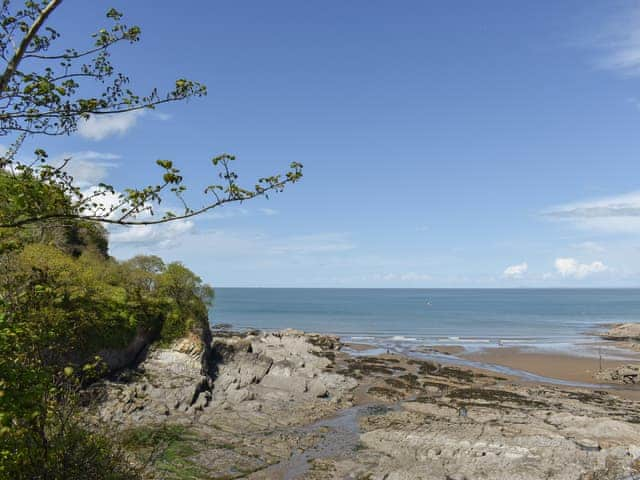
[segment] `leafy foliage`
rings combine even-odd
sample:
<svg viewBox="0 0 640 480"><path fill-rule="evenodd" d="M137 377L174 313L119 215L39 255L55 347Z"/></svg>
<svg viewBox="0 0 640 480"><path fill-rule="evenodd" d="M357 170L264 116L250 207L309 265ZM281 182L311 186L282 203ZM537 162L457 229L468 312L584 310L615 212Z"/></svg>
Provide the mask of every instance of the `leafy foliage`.
<svg viewBox="0 0 640 480"><path fill-rule="evenodd" d="M127 76L116 71L110 60L112 47L118 43L134 43L140 40L141 29L137 26L129 26L122 22L123 14L112 8L107 11L106 17L110 25L100 29L92 35L92 43L83 49L69 48L63 51L51 51L62 34L48 24L49 17L62 5L62 0L37 0L25 1L19 8L13 8L10 1L4 0L0 12L0 56L6 63L6 68L0 79L0 135L15 132L54 135L68 134L76 130L80 119L85 119L92 115L119 113L146 108L153 108L160 104L206 95L206 87L200 83L181 78L176 80L173 88L163 95L156 89L145 95L137 95L129 88L130 80ZM98 95L84 96L80 93L88 88L89 82L97 82L105 86Z"/></svg>
<svg viewBox="0 0 640 480"><path fill-rule="evenodd" d="M30 228L5 231L3 238L14 245L0 254L0 479L6 472L26 471L38 465L54 470L74 460L68 456L83 445L94 445L96 461L115 461L106 450L107 440L84 431L73 417L65 416L67 423L60 425L60 410L76 400L70 391L104 373L103 352L125 349L138 334L167 344L193 331L198 334L208 326L208 309L213 299L213 290L180 263L165 264L159 257L141 256L120 263L106 255L106 236L93 222L77 219L67 224L33 224ZM59 191L50 185L41 188L37 182L34 186L34 200L45 202L48 197L57 202ZM55 440L66 446L70 453L55 453ZM75 478L70 476L48 476L45 478ZM86 453L78 453L77 459L86 458ZM32 465L36 455L43 457ZM76 422L72 429L67 422Z"/></svg>
<svg viewBox="0 0 640 480"><path fill-rule="evenodd" d="M140 480L142 476L139 467L132 465L124 451L111 439L102 433L88 430L80 421L74 403L74 391L61 400L59 390L55 405L51 407L47 417L33 418L31 428L22 428L19 432L3 433L0 442L0 478L10 480L32 480L36 479L73 480L95 479L100 480Z"/></svg>
<svg viewBox="0 0 640 480"><path fill-rule="evenodd" d="M231 202L238 202L280 191L288 184L297 182L302 177L302 164L293 161L285 174L259 178L251 188L238 185L238 176L230 167L235 157L225 154L214 157L212 163L217 172L217 180L204 188L202 206L190 207L185 198L187 188L179 169L169 160L156 160L161 172L158 183L138 188L128 188L119 193L112 185L101 184L89 191L83 191L75 185L67 170L71 158L66 159L59 165L52 165L45 150L36 149L30 162L18 161L17 156L26 135L63 135L75 132L81 122L95 116L121 114L138 110L153 109L159 105L206 95L206 86L184 78L177 79L169 90L162 94L155 88L145 95L136 94L130 85L130 78L116 69L111 61L112 48L119 43L136 43L140 40L141 28L124 24L122 13L112 8L105 13L109 25L93 34L91 43L83 49L68 48L63 51L55 51L56 42L62 34L49 24L54 12L62 5L62 0L25 0L21 7L13 8L11 0L3 0L0 9L0 57L5 63L5 70L0 76L0 136L17 135L10 148L0 159L0 168L19 181L13 186L24 188L13 198L28 200L34 181L59 187L68 201L62 204L50 203L47 210L25 208L16 215L0 219L0 227L13 227L50 220L65 220L83 217L107 223L130 224L152 224L190 217ZM165 194L173 196L180 206L181 212L166 211L161 217L153 217ZM95 93L86 97L83 92Z"/></svg>
<svg viewBox="0 0 640 480"><path fill-rule="evenodd" d="M88 249L76 257L52 245L33 243L2 256L0 280L0 459L11 465L29 458L43 447L38 431L47 439L55 425L55 414L68 399L59 396L72 385L90 381L103 372L105 367L100 358L101 352L126 348L137 334L143 333L166 344L187 334L207 327L207 311L213 297L213 290L180 263L165 264L158 257L136 257L122 264ZM26 442L31 444L30 453L22 458L13 449ZM73 429L69 434L74 438L82 433ZM50 451L50 440L45 450Z"/></svg>
<svg viewBox="0 0 640 480"><path fill-rule="evenodd" d="M63 0L0 0L0 91L0 135L11 148L0 155L0 479L133 479L139 476L107 438L83 425L77 413L78 388L105 373L105 352L126 347L137 335L144 334L166 344L192 331L208 328L207 310L214 291L178 262L166 265L158 257L139 257L121 263L109 258L106 230L98 224L153 224L191 217L231 202L239 202L281 191L302 178L302 165L294 161L286 173L260 178L248 187L242 187L231 165L236 158L226 154L214 157L211 162L216 174L202 192L201 206L193 207L187 202L187 188L180 170L169 160L157 160L161 180L146 186L119 190L103 183L89 191L80 190L67 170L71 157L55 165L41 147L25 158L21 148L28 135L60 136L75 133L82 121L101 115L116 115L206 95L206 86L180 77L163 94L155 88L143 95L134 92L129 78L110 63L114 45L138 43L142 29L124 23L122 13L112 8L105 13L108 26L98 29L84 48L56 50L61 33L50 25ZM161 217L154 215L168 195L180 204L179 212L164 211Z"/></svg>

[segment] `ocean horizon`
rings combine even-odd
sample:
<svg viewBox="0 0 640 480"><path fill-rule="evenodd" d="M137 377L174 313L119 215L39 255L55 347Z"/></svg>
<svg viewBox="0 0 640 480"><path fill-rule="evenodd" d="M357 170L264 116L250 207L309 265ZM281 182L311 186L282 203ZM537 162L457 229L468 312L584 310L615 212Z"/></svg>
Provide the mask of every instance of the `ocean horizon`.
<svg viewBox="0 0 640 480"><path fill-rule="evenodd" d="M346 341L369 343L382 346L463 345L468 351L498 344L551 349L570 349L593 341L593 334L609 324L637 321L640 316L640 288L511 288L507 289L473 288L387 288L217 288L215 303L211 311L211 324L227 323L238 329L275 330L289 328L338 335Z"/></svg>

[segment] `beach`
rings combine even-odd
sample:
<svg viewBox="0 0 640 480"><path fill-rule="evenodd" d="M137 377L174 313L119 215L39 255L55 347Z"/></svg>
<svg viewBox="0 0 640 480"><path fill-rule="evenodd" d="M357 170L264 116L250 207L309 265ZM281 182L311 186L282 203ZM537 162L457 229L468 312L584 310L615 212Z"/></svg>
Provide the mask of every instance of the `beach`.
<svg viewBox="0 0 640 480"><path fill-rule="evenodd" d="M598 357L591 357L535 351L526 350L515 347L505 347L501 348L489 348L476 353L467 354L461 353L461 357L484 363L496 364L519 370L528 371L542 376L584 383L599 383L594 377L595 373L599 371L601 365ZM621 360L611 360L604 358L602 362L602 368L618 367L629 363Z"/></svg>
<svg viewBox="0 0 640 480"><path fill-rule="evenodd" d="M95 385L97 405L89 415L94 422L113 426L141 463L153 454L153 445L129 439L170 434L176 448L189 454L180 458L186 470L199 472L195 478L301 479L326 480L341 478L403 480L515 480L615 480L636 478L640 473L640 335L637 324L618 322L605 328L602 312L616 311L607 301L629 293L598 292L590 315L574 314L581 291L567 303L567 296L546 292L533 294L562 306L540 314L541 305L531 301L522 308L529 324L512 326L511 309L522 305L521 292L453 292L431 297L468 302L461 314L454 303L440 306L440 311L451 323L438 322L432 310L425 311L421 292L302 292L303 304L282 300L288 291L264 292L276 298L268 308L245 302L247 292L234 292L236 315L253 314L255 308L264 308L256 317L268 326L261 330L240 323L212 328L210 341L196 357L184 342L155 347L142 363L120 377ZM313 334L299 329L277 329L280 324L298 314L299 320L325 329ZM403 302L408 321L390 322L391 303ZM484 323L469 318L481 314L487 319L488 303L501 312ZM165 465L161 459L149 467L157 478L163 478ZM367 314L382 301L384 314ZM220 315L218 320L238 321L239 317ZM620 320L633 312L629 308L615 317ZM286 310L279 320L275 313Z"/></svg>
<svg viewBox="0 0 640 480"><path fill-rule="evenodd" d="M171 431L174 444L190 454L182 459L186 469L198 472L200 478L299 479L326 480L338 478L409 479L575 480L632 478L640 473L640 401L625 393L630 386L597 384L585 387L524 380L521 375L503 375L489 369L458 366L417 357L425 352L376 352L376 345L344 345L338 337L287 330L276 332L213 332L211 361L216 373L209 391L201 392L195 404L189 399L201 381L199 369L193 358L169 347L157 349L125 380L98 385L101 400L91 414L97 422L106 422L127 436L138 431ZM481 360L511 363L514 372L542 361L540 373L587 381L586 375L570 373L570 367L587 372L593 365L592 359L554 356L505 348L498 353L488 349ZM466 355L458 349L444 348L435 353L454 362ZM154 449L144 443L131 447L136 458L147 459ZM162 478L162 462L152 470Z"/></svg>
<svg viewBox="0 0 640 480"><path fill-rule="evenodd" d="M429 345L411 348L393 349L397 354L411 358L420 358L436 360L446 365L465 366L474 371L501 375L518 384L550 384L588 387L611 391L622 397L640 401L640 376L629 378L627 383L614 382L611 377L611 372L621 371L630 366L640 366L640 353L637 348L639 343L626 337L618 338L614 336L605 341L601 337L608 337L609 330L598 334L593 333L585 336L580 348L568 348L564 351L534 347L498 346L492 345L469 349L459 345ZM356 355L380 354L393 351L387 345L382 347L378 344L346 343L345 347ZM590 348L584 347L586 341Z"/></svg>

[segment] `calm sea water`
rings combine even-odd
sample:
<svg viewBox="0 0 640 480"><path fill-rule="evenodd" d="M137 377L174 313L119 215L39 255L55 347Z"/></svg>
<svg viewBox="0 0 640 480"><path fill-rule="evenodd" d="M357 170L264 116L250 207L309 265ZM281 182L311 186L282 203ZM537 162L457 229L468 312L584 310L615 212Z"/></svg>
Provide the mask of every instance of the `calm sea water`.
<svg viewBox="0 0 640 480"><path fill-rule="evenodd" d="M278 329L291 328L317 332L338 334L348 340L382 344L394 343L463 344L468 346L497 343L565 345L578 343L588 334L608 323L640 321L640 289L282 289L218 288L216 292L216 301L211 313L211 323L229 323L238 328Z"/></svg>

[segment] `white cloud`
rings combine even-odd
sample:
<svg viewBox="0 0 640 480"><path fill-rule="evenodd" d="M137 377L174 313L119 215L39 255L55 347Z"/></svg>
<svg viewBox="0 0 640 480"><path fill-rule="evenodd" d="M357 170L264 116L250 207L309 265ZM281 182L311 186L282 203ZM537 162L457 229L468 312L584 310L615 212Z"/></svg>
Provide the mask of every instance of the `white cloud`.
<svg viewBox="0 0 640 480"><path fill-rule="evenodd" d="M216 257L225 259L240 258L245 261L274 262L279 265L288 261L314 262L321 258L325 259L335 254L340 254L354 249L355 245L350 242L346 234L322 233L300 236L278 237L274 238L260 232L255 232L249 235L245 232L217 229L200 230L195 233L193 221L174 221L160 225L113 229L112 240L120 251L126 246L133 247L125 249L131 253L133 248L137 253L142 246L147 252L155 247L164 248L168 243L162 241L174 237L183 237L184 249L189 255L199 251L211 258Z"/></svg>
<svg viewBox="0 0 640 480"><path fill-rule="evenodd" d="M181 237L192 232L195 226L194 222L187 220L177 220L162 224L152 225L144 225L124 227L115 227L111 229L110 237L110 241L114 243L148 245L154 245L163 248L170 247L176 245Z"/></svg>
<svg viewBox="0 0 640 480"><path fill-rule="evenodd" d="M118 165L112 161L121 159L121 156L111 153L107 153L92 151L81 151L79 152L65 153L52 160L52 165L60 165L66 159L70 159L65 170L73 177L75 184L81 188L85 188L103 181L107 177L108 169Z"/></svg>
<svg viewBox="0 0 640 480"><path fill-rule="evenodd" d="M503 275L504 277L512 279L520 279L527 273L528 269L528 265L526 262L522 262L522 263L509 266L504 270Z"/></svg>
<svg viewBox="0 0 640 480"><path fill-rule="evenodd" d="M543 216L553 220L570 223L579 228L602 231L608 233L640 233L640 190L626 194L555 206L543 212Z"/></svg>
<svg viewBox="0 0 640 480"><path fill-rule="evenodd" d="M141 110L115 114L91 115L88 120L81 120L78 126L78 133L83 137L95 141L99 141L114 135L122 135L135 126L139 117L143 116L144 112Z"/></svg>
<svg viewBox="0 0 640 480"><path fill-rule="evenodd" d="M597 261L587 264L579 263L575 258L557 258L555 261L555 268L558 274L563 277L581 279L592 274L600 273L609 269L602 261Z"/></svg>
<svg viewBox="0 0 640 480"><path fill-rule="evenodd" d="M138 248L144 247L146 252L151 245L163 248L173 247L186 235L192 233L196 224L190 220L173 220L168 222L151 225L127 225L107 224L110 243L115 246L120 245L128 245ZM117 191L113 193L105 192L96 186L92 186L82 191L83 197L88 198L97 191L101 192L95 201L100 205L84 212L84 216L92 216L105 217L112 220L118 219L122 214L120 207L113 209L122 203L121 193ZM160 209L154 208L155 216L146 210L136 215L131 216L127 220L144 220L161 219L167 208Z"/></svg>
<svg viewBox="0 0 640 480"><path fill-rule="evenodd" d="M100 192L93 200L98 205L87 210L82 214L86 216L102 217L105 216L110 219L114 219L118 217L118 212L115 211L107 215L115 207L119 205L122 201L119 192L110 193L98 188L97 186L93 185L83 190L82 194L85 200L85 205L89 208L88 199L98 192Z"/></svg>

